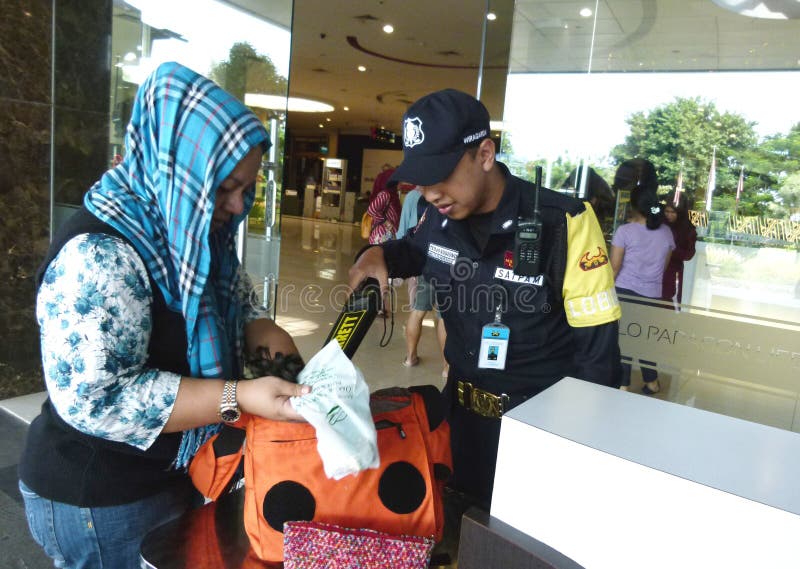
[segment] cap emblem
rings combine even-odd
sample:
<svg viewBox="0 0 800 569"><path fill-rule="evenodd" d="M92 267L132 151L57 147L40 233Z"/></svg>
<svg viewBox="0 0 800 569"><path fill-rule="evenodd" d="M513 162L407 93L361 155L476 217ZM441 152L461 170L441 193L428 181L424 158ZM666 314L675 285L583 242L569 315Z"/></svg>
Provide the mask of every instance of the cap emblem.
<svg viewBox="0 0 800 569"><path fill-rule="evenodd" d="M424 141L425 135L421 128L422 122L417 116L413 118L406 118L404 122L404 146L410 148L420 144Z"/></svg>

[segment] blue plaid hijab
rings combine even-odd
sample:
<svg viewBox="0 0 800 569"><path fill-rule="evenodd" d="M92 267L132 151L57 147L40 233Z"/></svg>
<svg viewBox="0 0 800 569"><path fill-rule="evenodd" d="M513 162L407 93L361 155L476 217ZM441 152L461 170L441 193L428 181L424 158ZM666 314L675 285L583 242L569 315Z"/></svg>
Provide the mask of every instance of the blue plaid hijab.
<svg viewBox="0 0 800 569"><path fill-rule="evenodd" d="M254 192L246 193L244 213L216 232L210 233L217 188L251 149L260 144L265 151L269 146L268 134L257 117L238 100L211 81L176 63L167 63L159 66L141 85L137 93L127 134L125 158L118 166L107 172L85 195L84 204L94 215L120 232L132 243L171 310L182 313L185 319L188 347L186 356L193 378L232 378L241 375L243 336L242 308L236 299L239 263L235 247L235 231L252 207ZM178 467L185 466L202 443L220 428L217 424L184 432L176 463Z"/></svg>

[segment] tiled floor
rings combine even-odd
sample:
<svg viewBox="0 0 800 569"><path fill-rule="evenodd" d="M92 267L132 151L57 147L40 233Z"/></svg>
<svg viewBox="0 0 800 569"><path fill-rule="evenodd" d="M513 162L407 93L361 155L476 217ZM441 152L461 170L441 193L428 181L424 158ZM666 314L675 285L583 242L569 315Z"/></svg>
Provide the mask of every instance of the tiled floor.
<svg viewBox="0 0 800 569"><path fill-rule="evenodd" d="M278 263L280 279L275 296L277 304L277 321L292 334L303 356L308 359L322 346L346 298L343 286L347 279L347 272L356 254L365 245L356 225L314 221L288 217L283 219L282 235L279 242L270 248L261 240L251 238L248 242L248 266L258 282ZM800 413L795 395L759 388L755 385L704 377L676 369L661 373L662 390L657 397L790 430L800 431ZM389 386L420 384L442 385L442 361L430 313L425 321L419 348L420 364L409 369L401 364L405 356L404 326L408 311L408 296L405 284L396 287L398 305L393 328L390 320L386 322L387 332L393 334L386 347L379 347L384 331L383 321L377 319L353 359L372 390ZM38 550L28 537L15 485L16 462L25 429L23 422L31 420L38 412L44 394L34 394L0 403L0 436L3 441L0 451L0 544L13 543L12 555L18 555L9 567L43 567ZM634 367L634 384L630 390L638 392L641 386L638 370ZM9 559L4 555L0 567Z"/></svg>

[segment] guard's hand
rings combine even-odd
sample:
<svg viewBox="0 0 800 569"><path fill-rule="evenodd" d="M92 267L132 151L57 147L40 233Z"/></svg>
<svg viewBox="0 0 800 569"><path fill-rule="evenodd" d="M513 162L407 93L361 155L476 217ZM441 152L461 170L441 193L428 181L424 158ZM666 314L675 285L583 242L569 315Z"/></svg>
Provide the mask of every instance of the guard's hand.
<svg viewBox="0 0 800 569"><path fill-rule="evenodd" d="M382 313L384 316L390 312L391 308L390 304L388 270L385 260L382 247L377 246L371 247L364 251L349 270L349 281L348 285L350 294L366 279L370 277L376 279L379 285L382 301L383 309Z"/></svg>
<svg viewBox="0 0 800 569"><path fill-rule="evenodd" d="M237 399L242 410L250 414L273 420L288 421L306 421L291 405L290 397L297 397L305 395L311 392L311 387L307 385L301 385L289 382L274 376L267 376L254 379L240 381L237 386Z"/></svg>

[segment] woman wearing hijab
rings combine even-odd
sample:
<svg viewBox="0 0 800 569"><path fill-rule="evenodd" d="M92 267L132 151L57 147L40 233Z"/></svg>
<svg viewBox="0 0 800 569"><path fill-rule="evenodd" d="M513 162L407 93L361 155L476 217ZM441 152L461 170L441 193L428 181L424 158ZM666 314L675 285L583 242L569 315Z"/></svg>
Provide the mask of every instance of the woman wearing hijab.
<svg viewBox="0 0 800 569"><path fill-rule="evenodd" d="M373 219L372 226L368 240L369 244L379 244L395 238L400 219L401 209L397 186L387 184L395 168L389 168L384 170L376 177L371 194L367 212Z"/></svg>
<svg viewBox="0 0 800 569"><path fill-rule="evenodd" d="M20 482L31 533L59 568L138 568L139 543L149 529L185 511L192 503L192 490L185 468L198 447L220 428L220 420L234 420L241 411L277 420L301 420L288 400L309 390L271 376L240 382L244 351L267 345L273 352L297 352L291 338L248 300L253 287L240 266L235 249L234 234L252 205L254 184L264 151L269 147L268 135L256 116L230 94L187 68L171 62L160 66L139 88L126 138L126 153L121 163L107 173L85 194L84 205L56 234L39 272L37 306L44 374L49 396L30 428L20 465Z"/></svg>

